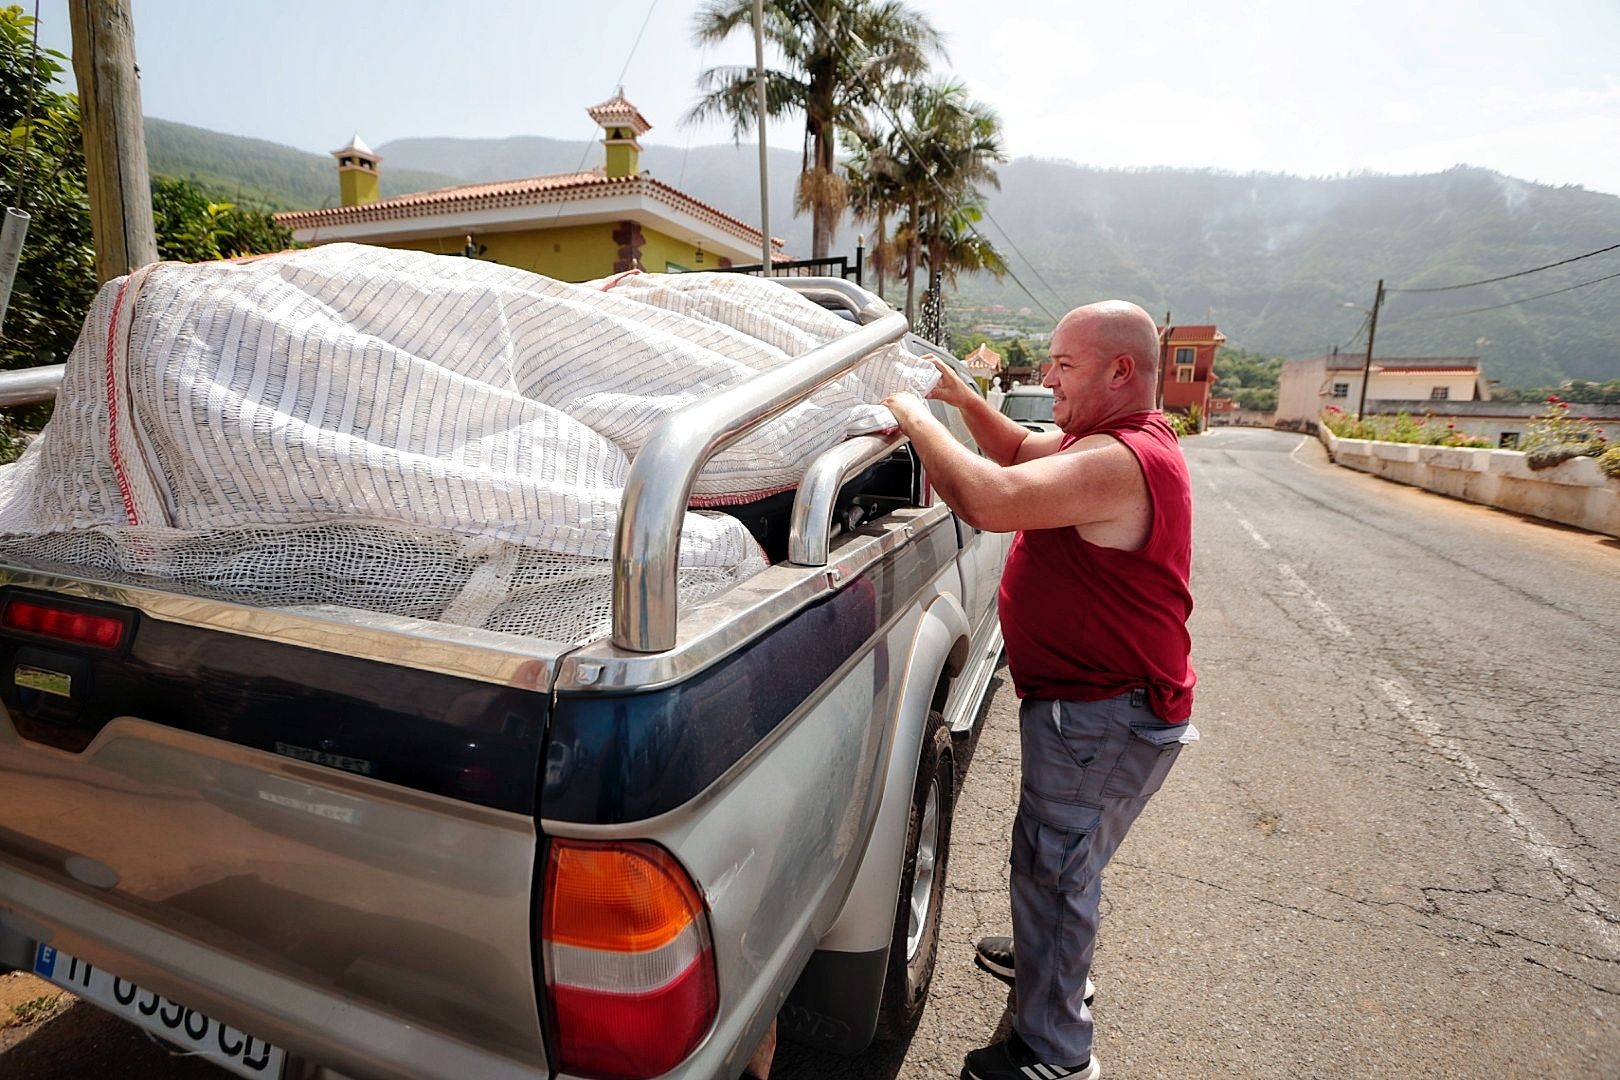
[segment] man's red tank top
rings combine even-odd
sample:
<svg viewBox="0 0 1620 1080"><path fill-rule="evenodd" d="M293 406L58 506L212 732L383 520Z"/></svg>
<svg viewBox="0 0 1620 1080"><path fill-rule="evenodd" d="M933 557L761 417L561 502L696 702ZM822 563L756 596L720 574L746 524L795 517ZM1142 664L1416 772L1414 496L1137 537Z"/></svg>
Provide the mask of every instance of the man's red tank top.
<svg viewBox="0 0 1620 1080"><path fill-rule="evenodd" d="M1188 471L1175 435L1159 411L1146 411L1122 417L1083 435L1109 434L1134 452L1146 481L1153 514L1147 543L1131 553L1083 541L1073 526L1020 531L1013 541L1000 586L999 609L1010 671L1018 697L1094 701L1144 687L1152 713L1166 723L1182 722L1190 717L1195 676L1190 660L1190 638L1185 625L1193 606L1189 586L1191 547L1191 497ZM1065 449L1083 436L1067 436L1060 447Z"/></svg>

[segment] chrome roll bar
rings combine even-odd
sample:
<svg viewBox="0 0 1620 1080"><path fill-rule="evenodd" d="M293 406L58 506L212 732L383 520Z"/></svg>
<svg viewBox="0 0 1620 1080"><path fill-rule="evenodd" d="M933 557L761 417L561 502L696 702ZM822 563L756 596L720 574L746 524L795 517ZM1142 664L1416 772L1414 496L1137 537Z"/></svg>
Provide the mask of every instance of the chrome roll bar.
<svg viewBox="0 0 1620 1080"><path fill-rule="evenodd" d="M907 333L907 320L867 293L837 279L783 279L782 283L807 294L828 280L848 287L831 290L851 299L865 298L862 310L873 309L878 317L850 333L716 395L687 405L662 421L632 463L621 500L614 550L612 641L617 648L643 653L664 651L675 646L678 611L677 577L681 528L697 476L710 457L855 366L873 350L901 339Z"/></svg>
<svg viewBox="0 0 1620 1080"><path fill-rule="evenodd" d="M853 438L823 453L812 463L800 485L791 513L788 560L797 565L813 567L826 565L829 557L831 524L838 493L846 481L874 463L884 459L908 441L903 434L895 433L887 436L869 435Z"/></svg>
<svg viewBox="0 0 1620 1080"><path fill-rule="evenodd" d="M54 401L62 381L65 365L57 364L0 372L0 407L34 404Z"/></svg>
<svg viewBox="0 0 1620 1080"><path fill-rule="evenodd" d="M863 325L869 324L894 311L889 305L874 294L842 277L783 277L771 279L824 306L836 305L855 315L857 322Z"/></svg>

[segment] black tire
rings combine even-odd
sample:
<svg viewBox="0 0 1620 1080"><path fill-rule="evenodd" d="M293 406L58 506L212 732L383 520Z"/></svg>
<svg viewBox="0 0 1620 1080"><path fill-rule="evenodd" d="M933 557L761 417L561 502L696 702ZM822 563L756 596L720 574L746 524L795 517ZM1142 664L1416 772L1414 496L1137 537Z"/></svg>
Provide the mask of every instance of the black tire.
<svg viewBox="0 0 1620 1080"><path fill-rule="evenodd" d="M954 755L950 733L937 709L926 720L917 776L908 817L904 860L897 899L897 908L875 1037L883 1041L903 1037L915 1026L926 1002L937 957L955 790ZM926 904L917 931L912 930L913 901L921 871L925 878ZM918 854L933 851L931 864ZM934 800L933 815L929 816L930 797Z"/></svg>

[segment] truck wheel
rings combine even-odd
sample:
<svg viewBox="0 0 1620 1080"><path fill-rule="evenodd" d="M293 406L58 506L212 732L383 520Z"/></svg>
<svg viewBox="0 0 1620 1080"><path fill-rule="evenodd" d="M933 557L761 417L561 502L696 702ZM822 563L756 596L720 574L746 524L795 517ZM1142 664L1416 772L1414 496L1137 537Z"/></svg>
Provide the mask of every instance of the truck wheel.
<svg viewBox="0 0 1620 1080"><path fill-rule="evenodd" d="M876 1031L878 1040L902 1037L915 1025L926 1001L936 959L944 895L954 797L954 758L950 734L940 712L933 710L927 719L908 820L905 853L887 970Z"/></svg>

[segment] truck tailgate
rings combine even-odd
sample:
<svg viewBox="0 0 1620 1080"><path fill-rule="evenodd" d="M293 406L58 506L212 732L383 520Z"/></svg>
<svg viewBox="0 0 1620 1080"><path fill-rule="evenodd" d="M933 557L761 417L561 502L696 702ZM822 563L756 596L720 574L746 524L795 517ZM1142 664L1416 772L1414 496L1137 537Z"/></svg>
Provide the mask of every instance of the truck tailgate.
<svg viewBox="0 0 1620 1080"><path fill-rule="evenodd" d="M466 1044L485 1074L526 1075L545 1068L530 948L536 835L532 802L547 709L545 693L351 657L154 618L146 610L9 587L0 590L0 914L72 953L261 1037L387 1076L453 1072L452 1062L413 1061L412 1032L421 1028ZM112 650L51 638L12 610L20 601L127 619L128 639ZM366 1045L353 1028L366 1022L398 1046ZM76 920L59 919L47 896L82 912Z"/></svg>

